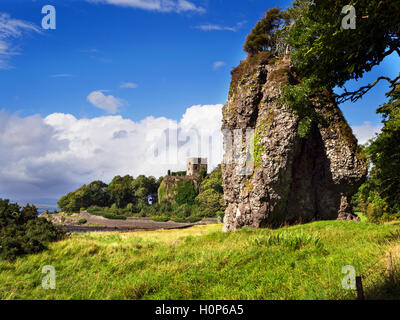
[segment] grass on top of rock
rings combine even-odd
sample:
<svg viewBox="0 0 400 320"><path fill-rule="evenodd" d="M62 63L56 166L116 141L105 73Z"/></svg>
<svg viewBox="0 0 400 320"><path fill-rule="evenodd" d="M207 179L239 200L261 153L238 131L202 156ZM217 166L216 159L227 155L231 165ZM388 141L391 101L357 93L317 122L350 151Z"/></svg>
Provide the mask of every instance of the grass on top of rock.
<svg viewBox="0 0 400 320"><path fill-rule="evenodd" d="M0 299L7 299L234 299L356 299L356 291L342 289L343 266L353 265L358 275L362 275L366 299L400 298L399 281L400 224L377 224L337 221L322 221L275 230L263 229L243 229L236 232L221 233L221 225L196 226L188 229L129 233L100 233L74 234L68 239L50 244L49 250L37 254L20 257L14 262L0 261ZM57 290L42 290L42 266L50 264L57 269ZM395 284L388 283L385 255L390 251L394 259Z"/></svg>

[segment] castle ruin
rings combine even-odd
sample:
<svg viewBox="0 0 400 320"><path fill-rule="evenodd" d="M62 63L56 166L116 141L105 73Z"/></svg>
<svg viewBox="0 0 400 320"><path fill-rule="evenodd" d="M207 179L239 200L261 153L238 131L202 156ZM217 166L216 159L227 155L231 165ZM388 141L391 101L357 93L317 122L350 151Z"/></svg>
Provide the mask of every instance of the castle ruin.
<svg viewBox="0 0 400 320"><path fill-rule="evenodd" d="M207 158L189 158L187 161L187 175L192 176L198 175L203 167L207 173Z"/></svg>

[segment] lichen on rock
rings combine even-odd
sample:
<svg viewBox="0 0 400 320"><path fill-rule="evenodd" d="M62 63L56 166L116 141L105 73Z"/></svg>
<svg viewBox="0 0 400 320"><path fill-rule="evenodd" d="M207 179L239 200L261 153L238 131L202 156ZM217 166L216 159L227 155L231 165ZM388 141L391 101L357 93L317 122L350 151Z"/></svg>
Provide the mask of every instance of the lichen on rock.
<svg viewBox="0 0 400 320"><path fill-rule="evenodd" d="M264 58L241 63L239 69L234 70L229 96L223 111L224 157L222 165L224 194L227 205L224 221L224 230L233 230L243 227L277 227L287 224L303 223L318 220L342 219L347 220L357 220L350 206L350 199L364 180L367 172L367 163L360 150L350 127L332 98L328 104L315 102L314 111L324 122L310 122L306 134L299 133L302 119L291 107L280 102L282 84L289 81L291 65L288 60L268 60ZM250 129L255 129L251 140L254 145L252 153L254 169L244 174L240 168L243 164L237 160L232 152L237 149L246 152L242 141L232 140L234 130L244 132Z"/></svg>

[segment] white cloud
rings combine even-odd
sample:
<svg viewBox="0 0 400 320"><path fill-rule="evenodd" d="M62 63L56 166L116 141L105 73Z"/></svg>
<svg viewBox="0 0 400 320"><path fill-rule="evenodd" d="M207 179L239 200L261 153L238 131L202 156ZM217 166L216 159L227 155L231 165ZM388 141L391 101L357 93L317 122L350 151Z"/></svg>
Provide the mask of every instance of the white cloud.
<svg viewBox="0 0 400 320"><path fill-rule="evenodd" d="M369 121L365 121L362 126L352 126L352 129L354 134L358 140L359 144L365 144L370 139L375 137L378 132L379 134L381 130L383 126L384 125L372 125Z"/></svg>
<svg viewBox="0 0 400 320"><path fill-rule="evenodd" d="M120 88L136 88L139 86L135 83L129 82L123 82L120 84Z"/></svg>
<svg viewBox="0 0 400 320"><path fill-rule="evenodd" d="M88 2L97 3L101 3L119 6L135 8L149 11L170 12L178 12L176 13L185 12L195 12L202 13L205 11L204 8L198 7L193 3L189 1L185 0L87 0Z"/></svg>
<svg viewBox="0 0 400 320"><path fill-rule="evenodd" d="M210 171L221 162L223 153L221 128L222 120L222 105L196 105L187 109L179 121L160 117L149 117L137 122L119 116L106 116L89 119L78 119L71 114L53 113L44 118L38 116L20 117L0 111L0 197L18 199L57 198L85 183L98 179L107 183L116 175L130 174L136 177L141 174L157 176L164 176L169 168L174 171L185 170L187 158L193 156L208 157ZM354 126L353 130L361 143L365 142L380 130L380 126L373 126L368 121L361 126Z"/></svg>
<svg viewBox="0 0 400 320"><path fill-rule="evenodd" d="M51 77L56 78L64 78L73 77L73 75L71 74L64 73L62 74L55 74L51 75Z"/></svg>
<svg viewBox="0 0 400 320"><path fill-rule="evenodd" d="M217 24L205 24L197 26L194 28L204 31L226 31L237 32L245 23L246 25L246 21L241 21L243 22L239 22L234 26L224 26Z"/></svg>
<svg viewBox="0 0 400 320"><path fill-rule="evenodd" d="M98 91L94 91L89 94L87 98L87 99L90 103L96 107L101 109L111 114L113 114L117 113L119 108L124 105L127 104L122 99L114 97L115 96L109 95L104 95L102 91L100 90Z"/></svg>
<svg viewBox="0 0 400 320"><path fill-rule="evenodd" d="M35 32L40 33L40 29L36 25L32 23L16 19L12 19L9 14L5 13L0 13L0 69L7 68L9 67L8 62L9 57L19 53L17 49L12 43L12 39L20 38L26 32Z"/></svg>
<svg viewBox="0 0 400 320"><path fill-rule="evenodd" d="M89 119L78 119L69 114L54 113L42 119L39 115L23 118L0 112L0 193L0 197L19 199L57 198L85 183L98 179L108 182L116 175L130 174L136 176L141 174L159 176L164 176L169 168L174 171L185 170L187 158L193 156L208 157L210 170L220 163L222 158L222 136L221 132L222 112L222 105L197 105L187 109L180 122L162 117L158 118L149 117L137 122L118 116L106 116Z"/></svg>
<svg viewBox="0 0 400 320"><path fill-rule="evenodd" d="M222 67L226 65L227 64L223 61L217 61L213 63L213 66L214 70L218 70L217 69Z"/></svg>

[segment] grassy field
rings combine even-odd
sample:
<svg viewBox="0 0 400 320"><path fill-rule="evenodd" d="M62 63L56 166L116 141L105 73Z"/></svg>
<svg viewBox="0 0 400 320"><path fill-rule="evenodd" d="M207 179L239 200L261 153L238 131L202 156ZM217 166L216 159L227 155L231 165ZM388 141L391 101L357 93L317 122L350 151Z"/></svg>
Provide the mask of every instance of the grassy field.
<svg viewBox="0 0 400 320"><path fill-rule="evenodd" d="M375 225L364 222L358 223L352 222L330 221L313 223L275 230L259 229L245 229L232 233L221 233L221 225L196 226L190 229L131 233L107 233L73 234L70 238L50 245L48 250L39 254L20 257L14 263L0 261L0 299L7 299L356 299L355 291L342 289L342 266L353 265L358 273L362 275L366 298L400 298L397 285L388 282L386 267L386 252L392 252L397 270L397 251L400 247L400 224ZM57 288L53 290L44 290L41 285L44 275L40 272L45 264L54 266L57 273Z"/></svg>

